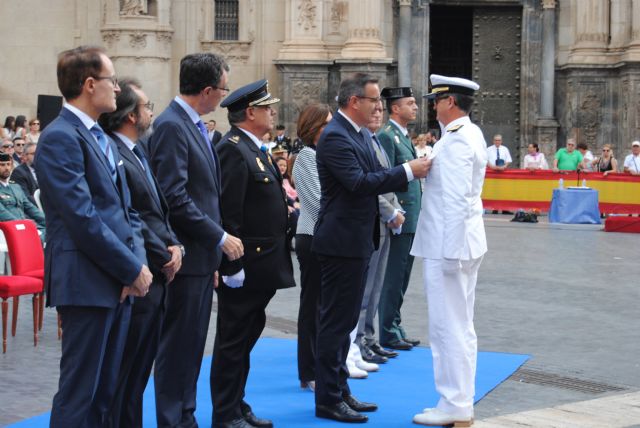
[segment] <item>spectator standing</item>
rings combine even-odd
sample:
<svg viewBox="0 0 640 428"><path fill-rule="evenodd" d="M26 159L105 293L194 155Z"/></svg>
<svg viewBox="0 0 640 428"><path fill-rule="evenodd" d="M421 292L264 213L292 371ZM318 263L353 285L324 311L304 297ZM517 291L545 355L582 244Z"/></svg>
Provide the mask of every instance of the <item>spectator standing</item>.
<svg viewBox="0 0 640 428"><path fill-rule="evenodd" d="M5 119L4 125L0 133L0 139L2 140L7 139L12 140L15 133L15 117L13 116L7 116Z"/></svg>
<svg viewBox="0 0 640 428"><path fill-rule="evenodd" d="M25 138L27 133L27 128L26 130L27 122L26 117L23 115L19 115L16 117L15 126L15 130L13 138L20 137Z"/></svg>
<svg viewBox="0 0 640 428"><path fill-rule="evenodd" d="M26 139L28 143L37 143L39 139L41 133L40 130L41 124L39 119L38 118L34 118L29 121L29 131L27 134Z"/></svg>
<svg viewBox="0 0 640 428"><path fill-rule="evenodd" d="M539 147L537 143L531 143L527 145L528 154L524 158L524 168L532 171L537 170L545 170L549 169L548 164L545 158L544 154L539 152Z"/></svg>
<svg viewBox="0 0 640 428"><path fill-rule="evenodd" d="M624 172L629 173L633 175L640 175L640 141L633 141L631 147L632 153L625 157L624 166Z"/></svg>
<svg viewBox="0 0 640 428"><path fill-rule="evenodd" d="M33 163L37 146L35 143L27 143L24 148L22 155L22 163L14 169L11 175L11 179L17 184L21 186L27 196L32 203L36 204L33 194L39 188Z"/></svg>
<svg viewBox="0 0 640 428"><path fill-rule="evenodd" d="M319 305L320 279L320 265L316 254L311 251L311 244L320 207L321 191L316 162L316 146L323 130L333 117L327 104L311 104L302 111L298 119L297 125L298 135L305 146L298 154L292 173L295 182L300 202L300 214L297 226L295 240L295 250L300 266L300 284L301 288L298 318L298 336L297 351L298 373L301 387L315 390L315 383L316 375L315 364L317 321Z"/></svg>
<svg viewBox="0 0 640 428"><path fill-rule="evenodd" d="M602 172L605 176L612 172L617 172L618 168L617 160L615 159L612 148L610 144L603 144L602 154L600 157L593 160L592 163L594 170L598 172Z"/></svg>
<svg viewBox="0 0 640 428"><path fill-rule="evenodd" d="M208 137L211 142L214 146L219 142L222 136L222 135L216 128L216 121L212 119L207 122L207 129Z"/></svg>
<svg viewBox="0 0 640 428"><path fill-rule="evenodd" d="M276 127L276 135L273 141L275 142L276 147L281 147L289 153L291 152L291 138L285 135L286 127L282 124L278 124Z"/></svg>
<svg viewBox="0 0 640 428"><path fill-rule="evenodd" d="M502 135L496 134L493 138L493 144L487 148L488 162L488 167L492 170L497 171L501 171L507 169L510 164L512 163L512 159L509 150L506 146L503 146L503 142Z"/></svg>
<svg viewBox="0 0 640 428"><path fill-rule="evenodd" d="M580 152L583 158L582 165L581 163L581 168L583 172L593 172L594 170L593 165L594 157L592 153L588 148L587 143L580 143L576 145L579 152Z"/></svg>
<svg viewBox="0 0 640 428"><path fill-rule="evenodd" d="M575 139L569 138L566 143L566 148L562 148L558 150L554 158L554 165L553 170L554 172L565 171L576 171L581 165L583 158L580 152L576 150L576 146Z"/></svg>
<svg viewBox="0 0 640 428"><path fill-rule="evenodd" d="M416 137L416 141L415 148L417 158L428 156L432 151L432 146L428 144L427 139L428 141L428 134L424 133L425 134L420 134Z"/></svg>

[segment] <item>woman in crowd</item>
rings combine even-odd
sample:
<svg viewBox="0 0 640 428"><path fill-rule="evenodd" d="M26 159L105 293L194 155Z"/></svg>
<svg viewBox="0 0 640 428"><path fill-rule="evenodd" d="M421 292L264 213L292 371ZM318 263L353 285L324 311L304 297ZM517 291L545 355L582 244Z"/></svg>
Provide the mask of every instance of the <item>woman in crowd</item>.
<svg viewBox="0 0 640 428"><path fill-rule="evenodd" d="M577 148L583 157L583 161L581 167L583 172L594 172L593 165L594 157L592 153L588 148L587 143L578 143Z"/></svg>
<svg viewBox="0 0 640 428"><path fill-rule="evenodd" d="M13 139L14 138L19 137L26 138L27 130L26 131L27 122L26 117L23 115L19 115L16 117L15 124L15 130Z"/></svg>
<svg viewBox="0 0 640 428"><path fill-rule="evenodd" d="M34 118L29 121L29 131L27 134L26 138L27 142L31 143L35 143L37 144L41 133L40 130L40 121L38 118Z"/></svg>
<svg viewBox="0 0 640 428"><path fill-rule="evenodd" d="M15 128L15 117L13 116L7 116L5 120L3 128L0 131L0 141L6 139L8 139L13 140Z"/></svg>
<svg viewBox="0 0 640 428"><path fill-rule="evenodd" d="M539 147L537 143L530 143L527 149L528 153L524 158L524 168L532 171L534 170L545 169L543 170L549 169L547 162L543 154L539 152Z"/></svg>
<svg viewBox="0 0 640 428"><path fill-rule="evenodd" d="M297 226L300 210L300 205L298 201L298 195L296 189L292 186L288 172L288 161L283 157L276 157L275 162L283 179L282 187L286 194L287 198L289 219L288 220L287 241L290 249L293 248L292 241L296 233Z"/></svg>
<svg viewBox="0 0 640 428"><path fill-rule="evenodd" d="M422 133L418 135L415 140L415 147L417 158L431 155L432 147L428 145L427 138L427 134Z"/></svg>
<svg viewBox="0 0 640 428"><path fill-rule="evenodd" d="M612 149L610 144L603 144L602 155L598 158L594 159L592 162L593 169L598 172L602 172L605 176L612 172L616 172L618 169L617 161L614 157Z"/></svg>
<svg viewBox="0 0 640 428"><path fill-rule="evenodd" d="M311 251L311 246L315 224L317 220L320 207L321 190L316 163L316 154L315 149L321 133L332 117L329 106L325 104L311 104L304 109L298 118L297 129L298 137L302 140L305 146L299 153L293 168L293 177L295 182L300 203L300 215L298 221L295 244L295 249L300 265L301 290L298 320L298 370L301 388L315 389L315 350L317 314L320 286L320 264L316 257Z"/></svg>

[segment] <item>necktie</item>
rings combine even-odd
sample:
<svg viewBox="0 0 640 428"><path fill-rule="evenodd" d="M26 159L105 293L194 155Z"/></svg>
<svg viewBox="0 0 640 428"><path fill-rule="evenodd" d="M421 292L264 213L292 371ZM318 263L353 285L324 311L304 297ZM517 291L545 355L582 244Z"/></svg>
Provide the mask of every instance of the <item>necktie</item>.
<svg viewBox="0 0 640 428"><path fill-rule="evenodd" d="M90 131L97 141L99 146L106 157L108 161L109 168L114 182L117 180L117 176L116 171L115 162L111 148L106 136L104 132L100 126L96 123L90 130Z"/></svg>
<svg viewBox="0 0 640 428"><path fill-rule="evenodd" d="M213 157L215 158L211 145L211 140L209 139L207 130L204 124L200 119L196 124L201 134L205 140L210 151Z"/></svg>
<svg viewBox="0 0 640 428"><path fill-rule="evenodd" d="M386 159L387 165L386 167L391 167L389 158L384 149L381 145L378 139L376 134L372 134L372 139L377 146L379 151L381 152L383 157Z"/></svg>
<svg viewBox="0 0 640 428"><path fill-rule="evenodd" d="M496 148L497 156L496 161L499 161L500 159L500 147L498 147Z"/></svg>
<svg viewBox="0 0 640 428"><path fill-rule="evenodd" d="M142 150L136 145L135 145L132 150L137 157L140 161L142 165L146 175L148 181L149 181L150 185L154 192L154 195L159 203L159 198L158 191L156 187L155 182L151 173L149 164Z"/></svg>

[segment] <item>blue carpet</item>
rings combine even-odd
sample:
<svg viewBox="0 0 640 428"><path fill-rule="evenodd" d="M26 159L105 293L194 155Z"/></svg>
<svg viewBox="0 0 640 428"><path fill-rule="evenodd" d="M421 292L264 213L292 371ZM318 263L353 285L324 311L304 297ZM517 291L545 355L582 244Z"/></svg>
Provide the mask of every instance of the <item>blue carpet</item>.
<svg viewBox="0 0 640 428"><path fill-rule="evenodd" d="M263 338L257 344L252 354L252 370L248 381L246 401L251 404L255 413L261 417L272 419L278 428L303 427L343 427L347 425L314 417L314 397L312 393L300 389L297 377L296 340ZM436 405L437 395L434 389L431 353L428 348L419 347L409 352L400 352L400 356L381 366L380 372L370 374L367 380L349 380L353 394L362 400L376 402L379 406L379 411L368 414L370 420L366 427L416 427L411 422L412 416L424 408ZM507 378L527 360L529 356L500 353L479 352L476 385L476 401L480 399ZM196 416L201 428L209 427L211 422L211 408L209 381L211 356L204 359L198 385L198 405ZM155 427L155 404L153 398L153 379L151 379L144 396L144 427ZM25 428L48 427L49 414L47 413L10 425L15 428Z"/></svg>

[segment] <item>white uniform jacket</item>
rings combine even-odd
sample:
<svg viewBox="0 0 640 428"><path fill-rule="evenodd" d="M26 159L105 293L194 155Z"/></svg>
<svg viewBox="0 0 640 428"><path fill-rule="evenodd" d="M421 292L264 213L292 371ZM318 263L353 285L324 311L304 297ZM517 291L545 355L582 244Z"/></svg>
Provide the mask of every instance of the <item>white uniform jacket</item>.
<svg viewBox="0 0 640 428"><path fill-rule="evenodd" d="M433 163L430 171L425 180L421 211L418 222L418 226L411 252L414 256L432 259L444 259L467 260L476 259L485 254L487 250L487 246L483 220L483 207L481 197L487 162L486 144L480 128L471 122L468 116L454 120L448 124L442 137L434 146L432 155Z"/></svg>

